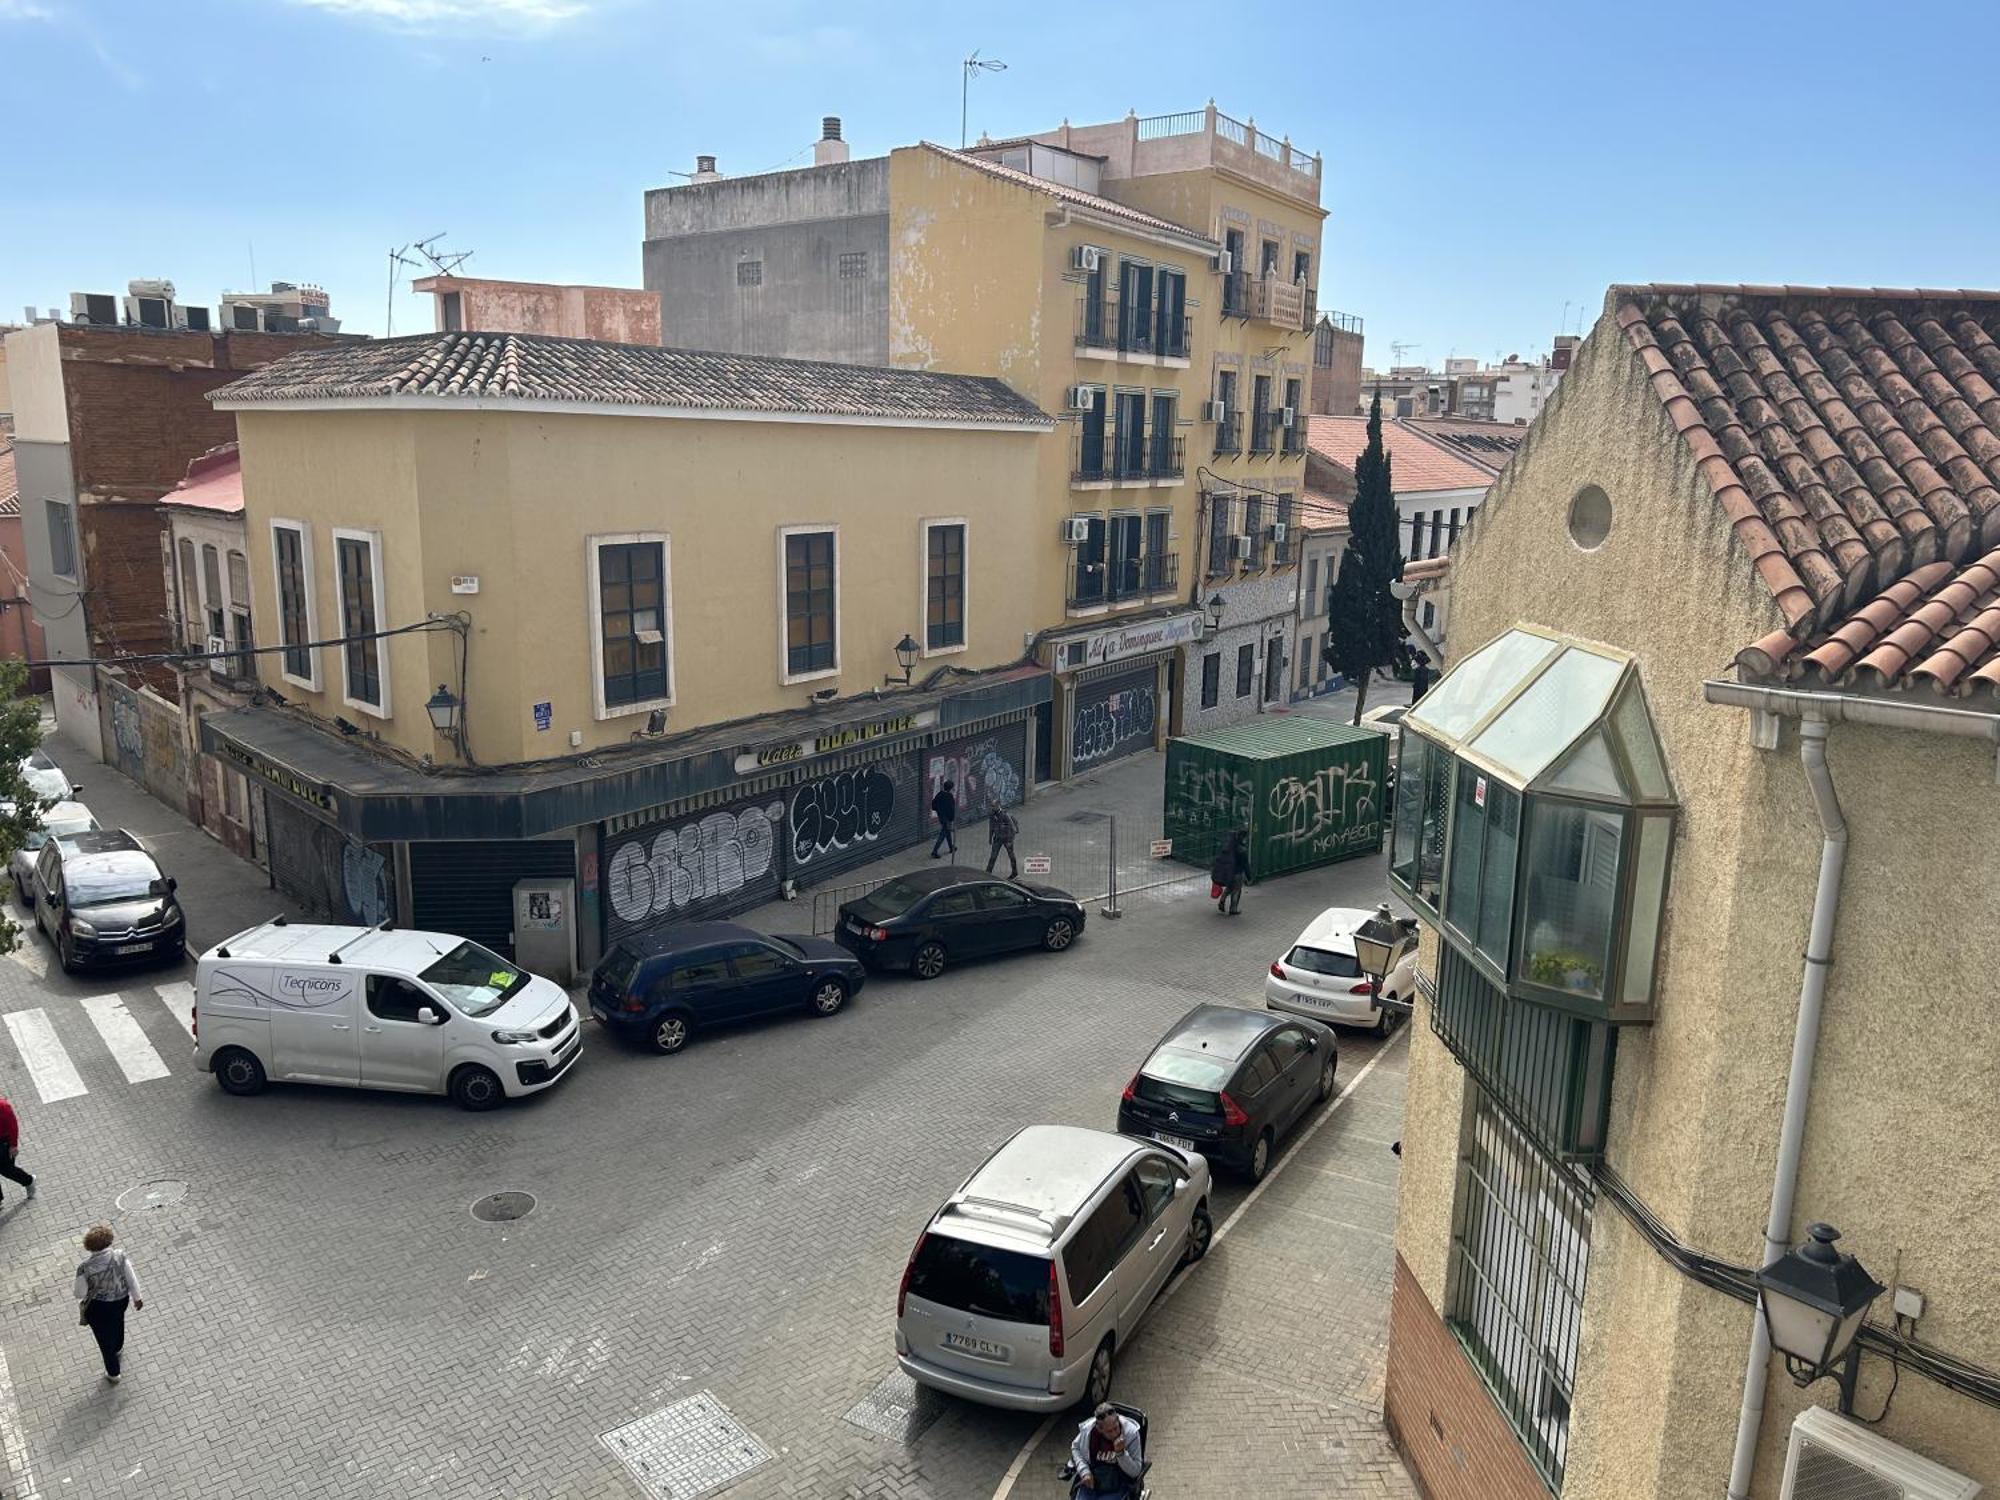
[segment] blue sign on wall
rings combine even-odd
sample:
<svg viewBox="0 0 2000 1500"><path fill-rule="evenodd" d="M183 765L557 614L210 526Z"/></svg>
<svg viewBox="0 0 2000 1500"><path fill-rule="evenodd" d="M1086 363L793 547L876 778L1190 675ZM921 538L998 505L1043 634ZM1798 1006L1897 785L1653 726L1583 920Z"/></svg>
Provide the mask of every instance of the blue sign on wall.
<svg viewBox="0 0 2000 1500"><path fill-rule="evenodd" d="M533 714L536 730L540 732L549 730L552 725L552 702L545 701L533 704Z"/></svg>

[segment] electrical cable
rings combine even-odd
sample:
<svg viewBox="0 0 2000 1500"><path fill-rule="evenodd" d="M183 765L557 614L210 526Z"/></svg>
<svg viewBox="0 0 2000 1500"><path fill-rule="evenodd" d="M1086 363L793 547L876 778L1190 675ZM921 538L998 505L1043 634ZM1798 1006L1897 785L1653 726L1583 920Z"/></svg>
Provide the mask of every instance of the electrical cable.
<svg viewBox="0 0 2000 1500"><path fill-rule="evenodd" d="M461 616L431 616L422 621L372 632L360 632L338 637L274 645L231 648L221 653L205 650L136 654L102 657L44 659L27 662L28 668L57 667L116 667L152 663L168 663L209 660L219 655L234 657L255 656L343 646L350 643L389 638L406 634L446 629L463 636L470 624ZM465 673L461 665L461 683Z"/></svg>

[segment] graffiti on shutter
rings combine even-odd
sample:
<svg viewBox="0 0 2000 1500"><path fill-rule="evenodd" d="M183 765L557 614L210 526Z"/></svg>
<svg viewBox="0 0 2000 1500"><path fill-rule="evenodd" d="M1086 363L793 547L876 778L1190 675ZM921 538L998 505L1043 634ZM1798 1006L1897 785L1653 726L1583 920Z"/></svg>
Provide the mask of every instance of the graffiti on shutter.
<svg viewBox="0 0 2000 1500"><path fill-rule="evenodd" d="M926 808L948 778L953 782L961 826L986 816L995 805L1008 806L1022 802L1025 788L1025 723L1004 724L977 736L940 744L925 752L924 796Z"/></svg>
<svg viewBox="0 0 2000 1500"><path fill-rule="evenodd" d="M1152 746L1159 709L1156 669L1150 666L1130 674L1087 683L1078 690L1073 701L1071 721L1071 770L1081 771Z"/></svg>
<svg viewBox="0 0 2000 1500"><path fill-rule="evenodd" d="M607 937L612 939L670 920L681 921L750 905L777 895L779 873L776 847L785 806L776 794L642 825L606 839L602 857L605 879Z"/></svg>
<svg viewBox="0 0 2000 1500"><path fill-rule="evenodd" d="M820 773L796 784L789 796L786 827L788 875L810 882L913 842L922 835L928 799L923 794L915 757L907 755Z"/></svg>

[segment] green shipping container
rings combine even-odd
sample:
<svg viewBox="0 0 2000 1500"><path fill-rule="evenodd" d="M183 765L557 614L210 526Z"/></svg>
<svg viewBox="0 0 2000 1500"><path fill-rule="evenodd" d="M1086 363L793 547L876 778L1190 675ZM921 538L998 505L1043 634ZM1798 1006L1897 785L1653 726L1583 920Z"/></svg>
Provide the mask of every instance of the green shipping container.
<svg viewBox="0 0 2000 1500"><path fill-rule="evenodd" d="M1385 791L1388 739L1382 732L1300 715L1268 715L1225 729L1170 740L1167 746L1164 829L1177 859L1206 869L1232 829L1246 829L1252 875L1258 879L1381 851L1387 820Z"/></svg>

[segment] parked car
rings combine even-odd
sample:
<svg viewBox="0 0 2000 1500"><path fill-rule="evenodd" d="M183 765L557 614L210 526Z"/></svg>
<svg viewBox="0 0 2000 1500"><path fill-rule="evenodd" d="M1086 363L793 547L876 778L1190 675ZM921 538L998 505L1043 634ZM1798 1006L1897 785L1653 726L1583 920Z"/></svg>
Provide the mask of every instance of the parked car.
<svg viewBox="0 0 2000 1500"><path fill-rule="evenodd" d="M73 801L82 788L71 783L59 766L44 752L37 750L25 757L21 763L22 774L30 789L45 802Z"/></svg>
<svg viewBox="0 0 2000 1500"><path fill-rule="evenodd" d="M1108 1395L1115 1358L1178 1265L1203 1258L1211 1240L1209 1168L1201 1156L1089 1128L1037 1125L1020 1130L976 1170L929 1221L906 1264L897 1301L896 1347L900 1368L919 1384L985 1404L1024 1410L1057 1410L1076 1403L1091 1408Z"/></svg>
<svg viewBox="0 0 2000 1500"><path fill-rule="evenodd" d="M697 1030L783 1012L802 1011L823 1017L837 1014L864 982L865 970L859 959L829 940L808 936L772 936L727 921L670 926L615 941L594 970L588 992L592 1015L611 1030L645 1042L662 1055L681 1051Z"/></svg>
<svg viewBox="0 0 2000 1500"><path fill-rule="evenodd" d="M78 802L64 801L47 808L42 815L42 826L28 831L10 859L9 872L16 897L25 908L32 909L35 904L34 884L36 858L43 845L52 837L62 837L99 829L99 825L87 807Z"/></svg>
<svg viewBox="0 0 2000 1500"><path fill-rule="evenodd" d="M1085 909L1071 894L1049 885L1022 880L1002 880L968 868L949 866L920 871L892 879L872 893L841 905L834 939L870 967L905 967L920 980L938 977L950 963L1036 947L1057 953L1069 949L1085 927Z"/></svg>
<svg viewBox="0 0 2000 1500"><path fill-rule="evenodd" d="M178 962L184 953L184 916L175 895L176 881L163 875L157 863L134 836L122 830L98 830L48 838L38 853L35 871L37 925L53 940L60 965L66 973L88 965L165 959Z"/></svg>
<svg viewBox="0 0 2000 1500"><path fill-rule="evenodd" d="M440 932L290 923L281 918L235 935L198 957L194 1014L197 1067L213 1072L224 1092L255 1095L268 1079L447 1095L463 1109L482 1110L550 1087L574 1065L582 1050L579 1018L560 985L518 967L477 943Z"/></svg>
<svg viewBox="0 0 2000 1500"><path fill-rule="evenodd" d="M1413 944L1384 979L1379 990L1359 966L1352 933L1373 915L1368 910L1335 907L1327 909L1309 923L1286 953L1271 964L1265 983L1265 1000L1268 1008L1346 1026L1372 1028L1377 1035L1386 1035L1400 1012L1381 1003L1385 1000L1408 1005L1415 990L1415 949Z"/></svg>
<svg viewBox="0 0 2000 1500"><path fill-rule="evenodd" d="M1195 1006L1169 1030L1126 1087L1118 1112L1118 1130L1203 1156L1259 1182L1267 1172L1278 1140L1316 1103L1332 1095L1338 1056L1333 1031L1319 1022L1233 1007L1204 1004Z"/></svg>

